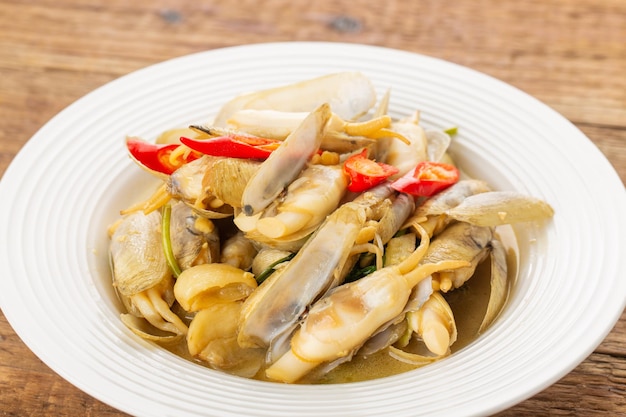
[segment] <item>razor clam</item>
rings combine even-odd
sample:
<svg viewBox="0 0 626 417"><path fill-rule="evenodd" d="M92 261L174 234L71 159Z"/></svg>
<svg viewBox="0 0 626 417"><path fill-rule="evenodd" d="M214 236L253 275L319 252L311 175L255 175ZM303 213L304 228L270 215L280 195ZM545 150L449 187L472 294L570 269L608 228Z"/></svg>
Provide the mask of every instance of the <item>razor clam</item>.
<svg viewBox="0 0 626 417"><path fill-rule="evenodd" d="M416 366L426 365L450 354L450 348L457 338L457 331L456 322L452 310L443 296L438 292L433 292L419 309L406 312L407 331L402 337L402 343L387 347L389 355L396 360ZM421 343L407 351L401 348L408 345L414 333Z"/></svg>
<svg viewBox="0 0 626 417"><path fill-rule="evenodd" d="M408 325L408 339L413 332L424 344L427 349L437 358L449 354L451 345L456 341L457 331L454 316L448 304L439 291L431 295L427 302L420 306L407 306L406 318ZM487 250L491 260L490 293L487 309L478 331L479 334L489 327L503 308L508 291L508 275L505 248L495 235L489 242ZM390 348L390 354L396 359L417 365L422 365L433 361L433 356L424 356L413 353L405 352L397 348ZM442 271L435 275L441 286L441 275L457 274L462 275L473 274L474 259L481 256L482 250L476 249L480 252L476 256L476 250L458 251L457 256L470 260L472 264L469 268L471 272L467 273L467 268L460 268L454 271ZM433 245L428 251L440 252L441 246ZM455 286L465 279L461 278ZM436 240L441 238L441 234Z"/></svg>
<svg viewBox="0 0 626 417"><path fill-rule="evenodd" d="M398 322L390 325L383 330L377 333L370 338L360 347L356 353L357 356L366 357L380 351L397 342L407 331L407 320L402 320ZM325 368L324 374L332 369Z"/></svg>
<svg viewBox="0 0 626 417"><path fill-rule="evenodd" d="M376 233L380 236L380 238L383 244L386 244L402 226L415 208L415 202L414 198L406 194L398 194L394 199L389 210L386 211L378 222Z"/></svg>
<svg viewBox="0 0 626 417"><path fill-rule="evenodd" d="M351 361L353 357L357 356L365 358L383 349L396 342L406 333L407 322L404 320L387 325L384 329L379 331L367 340L358 350L354 349L351 353L335 360L316 367L312 372L307 375L306 380L316 381L317 380L343 363Z"/></svg>
<svg viewBox="0 0 626 417"><path fill-rule="evenodd" d="M312 154L318 150L324 130L330 116L330 108L327 104L323 104L308 115L298 127L261 165L247 183L242 196L242 204L244 213L249 216L258 213L269 205L299 174Z"/></svg>
<svg viewBox="0 0 626 417"><path fill-rule="evenodd" d="M408 312L418 310L429 298L433 294L432 281L430 275L418 283L412 290L408 300L401 314L397 317L380 327L377 331L357 352L357 356L368 356L397 342L403 345L407 343L410 336L407 325L406 316ZM398 265L410 256L416 249L416 238L415 233L410 232L400 236L392 238L387 246L385 253L385 267L394 265Z"/></svg>
<svg viewBox="0 0 626 417"><path fill-rule="evenodd" d="M371 145L383 135L390 134L394 137L409 142L405 137L387 129L392 123L391 116L383 115L360 122L353 122L344 120L332 112L321 142L321 149L343 153L355 151L364 147ZM282 112L274 110L252 110L248 109L236 112L228 121L228 129L260 137L283 140L297 128L309 113L305 112Z"/></svg>
<svg viewBox="0 0 626 417"><path fill-rule="evenodd" d="M454 259L467 261L469 266L451 271L443 271L432 278L439 281L441 289L445 292L453 288L458 288L472 276L477 265L489 255L491 241L495 238L493 228L476 226L461 221L450 225L433 239L423 261L427 263L435 263L444 260Z"/></svg>
<svg viewBox="0 0 626 417"><path fill-rule="evenodd" d="M466 266L467 261L448 260L440 262L423 264L420 262L429 246L428 236L423 229L419 231L422 238L419 246L406 260L399 264L382 268L363 278L334 288L329 294L315 303L291 339L290 349L286 352L266 370L266 376L271 379L286 382L295 382L319 365L351 355L382 327L399 316L407 302L412 289L421 281L439 270L449 270Z"/></svg>
<svg viewBox="0 0 626 417"><path fill-rule="evenodd" d="M254 221L242 221L243 213L237 216L234 221L243 230L248 233L255 230L270 239L287 239L294 233L315 228L337 207L346 190L347 180L340 165L327 166L323 165L309 165L287 188L285 197L278 200L265 210L263 214Z"/></svg>
<svg viewBox="0 0 626 417"><path fill-rule="evenodd" d="M406 338L407 325L406 316L407 312L419 309L429 298L433 292L432 285L432 278L429 276L418 283L412 290L408 300L401 314L397 317L379 328L377 332L358 350L357 355L362 356L368 356L389 346L401 339ZM397 265L409 257L411 253L415 251L415 233L408 233L392 239L385 254L385 266ZM391 242L401 242L400 245L395 245Z"/></svg>
<svg viewBox="0 0 626 417"><path fill-rule="evenodd" d="M387 244L390 239L398 232L414 209L415 205L413 197L406 194L396 194L386 183L380 185L357 197L354 201L361 202L364 196L375 196L378 200L376 204L371 206L367 224L361 231L357 239L356 243L362 249L373 248L368 242L375 242L381 249L374 251L382 253L382 245ZM359 252L356 246L354 251Z"/></svg>
<svg viewBox="0 0 626 417"><path fill-rule="evenodd" d="M434 292L422 306L418 310L407 312L407 318L408 328L423 340L428 350L438 356L443 356L449 354L451 345L457 340L457 328L453 313L447 302L439 292Z"/></svg>
<svg viewBox="0 0 626 417"><path fill-rule="evenodd" d="M426 200L416 208L415 217L421 217L441 215L447 212L462 203L469 196L490 191L490 189L486 182L472 179L461 180Z"/></svg>
<svg viewBox="0 0 626 417"><path fill-rule="evenodd" d="M490 289L490 293L487 310L478 331L479 335L490 326L501 311L504 306L508 293L508 270L506 258L506 251L502 243L498 239L494 239L490 242L491 250L491 266Z"/></svg>
<svg viewBox="0 0 626 417"><path fill-rule="evenodd" d="M254 229L250 229L244 234L247 238L254 242L255 246L262 248L269 248L286 251L293 252L300 250L307 241L316 228L312 227L310 228L306 228L282 238L270 238L266 236Z"/></svg>
<svg viewBox="0 0 626 417"><path fill-rule="evenodd" d="M417 207L411 218L421 224L427 231L431 237L442 231L452 220L446 213L463 202L469 196L490 191L488 185L483 181L470 179L466 180L462 180L429 198Z"/></svg>
<svg viewBox="0 0 626 417"><path fill-rule="evenodd" d="M237 131L241 131L251 135L267 138L283 140L291 134L309 113L307 112L285 112L274 110L266 110L244 109L236 112L229 117L226 128Z"/></svg>
<svg viewBox="0 0 626 417"><path fill-rule="evenodd" d="M514 223L546 219L552 217L554 213L553 208L547 203L540 199L512 191L493 191L468 197L459 205L451 209L446 211L446 215L456 220L470 223L480 226L495 226Z"/></svg>
<svg viewBox="0 0 626 417"><path fill-rule="evenodd" d="M322 104L327 103L337 115L346 120L353 120L363 115L376 103L376 92L370 80L361 73L357 72L339 72L287 85L241 95L236 97L225 104L220 110L214 121L215 126L225 127L229 118L237 111L244 109L271 110L294 112L310 112Z"/></svg>
<svg viewBox="0 0 626 417"><path fill-rule="evenodd" d="M238 338L240 345L248 347L270 347L274 339L291 332L299 318L313 301L330 288L337 279L337 274L348 257L355 240L366 219L366 208L360 205L348 203L340 207L332 213L286 267L274 273L245 301L240 321Z"/></svg>
<svg viewBox="0 0 626 417"><path fill-rule="evenodd" d="M308 306L342 281L349 270L346 265L357 258L351 251L365 223L377 210L377 206L383 204L394 192L388 185L382 184L360 195L354 201L343 204L332 213L288 264L270 276L245 302L239 329L239 342L246 346L255 346L270 347L269 357L279 354L285 349L282 344L291 333Z"/></svg>

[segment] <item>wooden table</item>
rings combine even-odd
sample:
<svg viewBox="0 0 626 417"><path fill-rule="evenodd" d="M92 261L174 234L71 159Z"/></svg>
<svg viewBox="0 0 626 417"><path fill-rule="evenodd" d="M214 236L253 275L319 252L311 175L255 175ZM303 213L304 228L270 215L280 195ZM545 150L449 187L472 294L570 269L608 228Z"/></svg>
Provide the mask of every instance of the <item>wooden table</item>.
<svg viewBox="0 0 626 417"><path fill-rule="evenodd" d="M626 177L626 2L622 0L496 0L443 2L439 0L353 0L281 1L225 0L203 1L179 0L0 0L0 176L26 141L56 113L91 90L129 72L172 57L227 46L262 42L301 40L336 41L380 45L435 56L479 70L514 85L550 105L579 127L604 153L624 181ZM568 415L626 415L626 314L602 344L575 370L541 393L500 414L504 416ZM124 414L88 396L58 376L29 351L0 313L0 416L119 416Z"/></svg>

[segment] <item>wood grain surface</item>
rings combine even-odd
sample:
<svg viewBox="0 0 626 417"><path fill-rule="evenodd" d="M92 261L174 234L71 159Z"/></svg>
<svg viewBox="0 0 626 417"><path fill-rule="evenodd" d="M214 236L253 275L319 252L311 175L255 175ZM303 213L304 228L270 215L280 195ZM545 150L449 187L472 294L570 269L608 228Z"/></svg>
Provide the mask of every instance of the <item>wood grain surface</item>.
<svg viewBox="0 0 626 417"><path fill-rule="evenodd" d="M439 0L364 0L270 1L112 0L0 0L0 176L27 140L54 115L86 93L118 77L145 66L182 55L221 47L263 42L305 40L347 42L385 46L429 55L464 65L503 80L538 98L573 122L596 144L615 168L624 183L626 176L626 0L466 0L446 2ZM626 318L624 314L603 343L573 371L548 388L498 416L626 416ZM0 416L120 416L124 414L84 393L61 378L30 352L0 313Z"/></svg>

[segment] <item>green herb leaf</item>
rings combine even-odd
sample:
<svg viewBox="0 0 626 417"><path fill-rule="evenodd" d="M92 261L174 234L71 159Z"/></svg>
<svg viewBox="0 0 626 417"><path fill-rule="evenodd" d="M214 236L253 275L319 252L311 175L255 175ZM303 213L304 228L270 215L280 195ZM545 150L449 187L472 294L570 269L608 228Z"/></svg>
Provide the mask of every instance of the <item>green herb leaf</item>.
<svg viewBox="0 0 626 417"><path fill-rule="evenodd" d="M162 216L162 244L166 260L175 278L177 278L182 272L174 255L172 246L171 241L170 233L170 229L171 207L169 203L163 207Z"/></svg>
<svg viewBox="0 0 626 417"><path fill-rule="evenodd" d="M458 132L458 127L456 126L451 127L446 129L444 129L444 133L445 133L452 136L452 135L456 135Z"/></svg>
<svg viewBox="0 0 626 417"><path fill-rule="evenodd" d="M276 261L271 264L261 273L256 277L258 284L260 284L265 280L275 271L275 267L282 263L289 261L295 256L295 252L290 254Z"/></svg>

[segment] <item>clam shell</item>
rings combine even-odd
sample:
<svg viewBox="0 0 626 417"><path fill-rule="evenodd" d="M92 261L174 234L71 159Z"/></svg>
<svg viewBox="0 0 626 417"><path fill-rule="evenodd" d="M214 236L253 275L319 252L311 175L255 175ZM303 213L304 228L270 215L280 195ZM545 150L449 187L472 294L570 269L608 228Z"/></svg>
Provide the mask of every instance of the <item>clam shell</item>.
<svg viewBox="0 0 626 417"><path fill-rule="evenodd" d="M165 258L161 242L161 212L155 211L148 215L138 212L132 214L123 219L111 237L110 249L113 277L113 284L122 295L129 296L139 293L158 284L169 275L170 271Z"/></svg>
<svg viewBox="0 0 626 417"><path fill-rule="evenodd" d="M241 207L241 204L243 192L249 180L259 168L262 163L258 161L235 158L222 158L211 161L209 173L204 177L203 186L212 192L218 198L227 204L233 207Z"/></svg>

